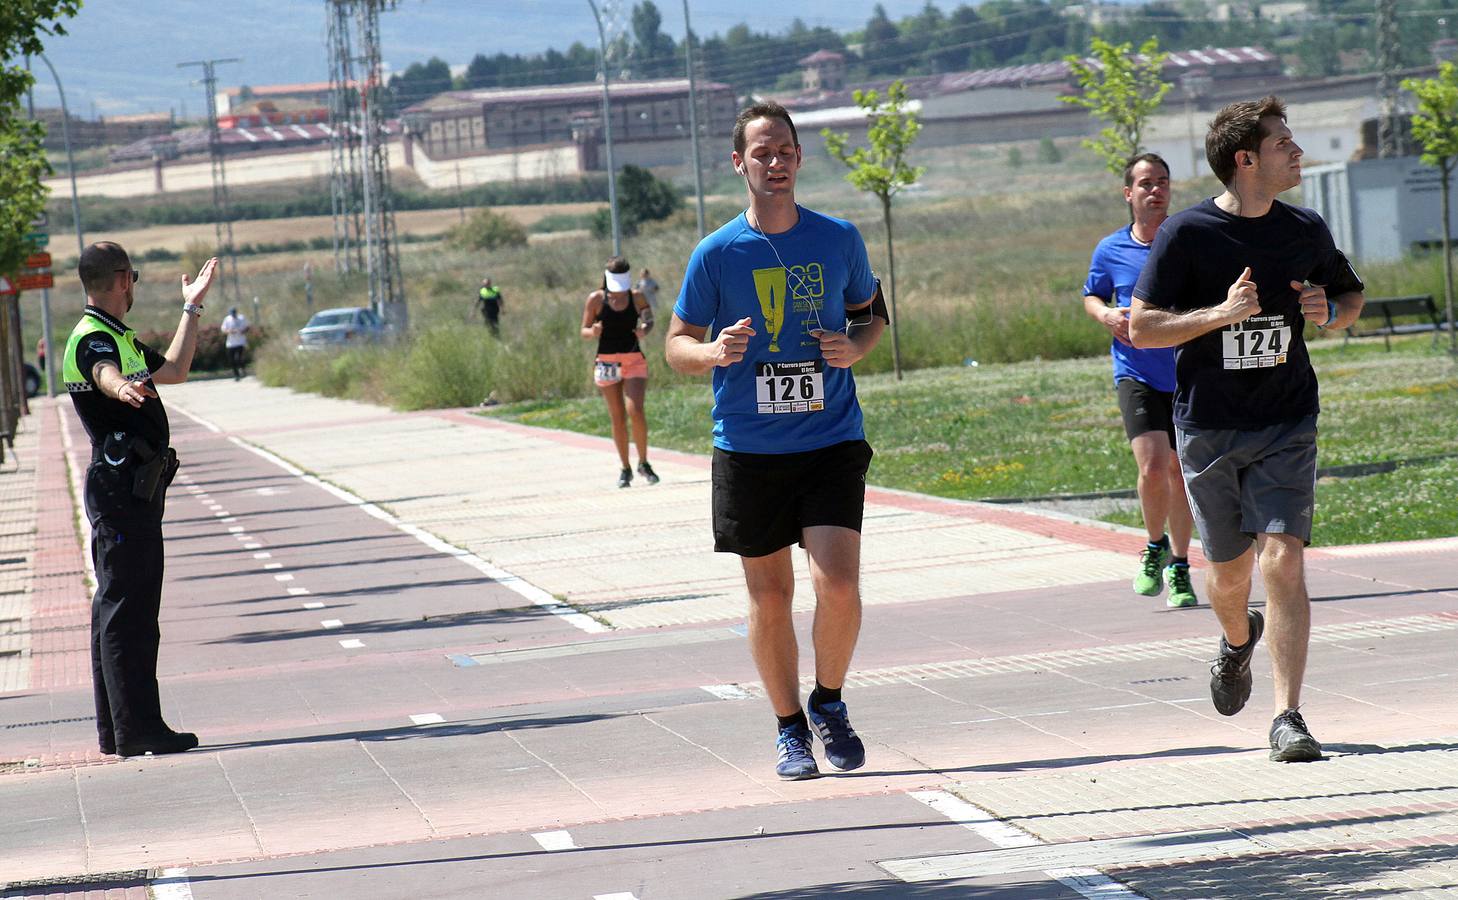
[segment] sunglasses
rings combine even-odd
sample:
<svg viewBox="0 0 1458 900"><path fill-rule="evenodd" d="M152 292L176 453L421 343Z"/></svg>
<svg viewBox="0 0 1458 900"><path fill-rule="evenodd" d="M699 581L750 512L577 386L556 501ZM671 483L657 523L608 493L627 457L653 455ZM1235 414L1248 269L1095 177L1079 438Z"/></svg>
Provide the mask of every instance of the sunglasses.
<svg viewBox="0 0 1458 900"><path fill-rule="evenodd" d="M130 271L131 281L134 284L138 282L140 278L140 272L135 269L117 269L113 271L121 272Z"/></svg>

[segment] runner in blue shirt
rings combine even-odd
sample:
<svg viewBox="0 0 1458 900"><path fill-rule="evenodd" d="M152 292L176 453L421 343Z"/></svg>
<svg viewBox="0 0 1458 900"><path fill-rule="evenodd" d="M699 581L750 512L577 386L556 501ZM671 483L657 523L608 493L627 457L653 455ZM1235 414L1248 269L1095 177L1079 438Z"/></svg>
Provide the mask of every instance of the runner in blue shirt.
<svg viewBox="0 0 1458 900"><path fill-rule="evenodd" d="M761 103L745 109L736 119L732 163L746 183L749 209L701 241L690 259L666 340L666 360L678 372L713 375L714 423L712 490L715 549L741 556L750 600L749 632L752 654L779 722L777 774L790 781L819 775L812 749L812 724L831 766L845 771L864 765L864 746L851 726L841 691L860 628L859 560L865 477L873 452L866 442L850 367L873 349L889 320L860 235L852 224L797 206L793 191L803 155L790 114L777 103ZM817 591L814 639L817 685L802 709L798 682L798 650L792 616L794 581L791 546L805 547Z"/></svg>
<svg viewBox="0 0 1458 900"><path fill-rule="evenodd" d="M1104 238L1094 251L1084 289L1084 306L1089 315L1110 331L1115 386L1125 429L1138 469L1137 488L1148 538L1133 585L1135 593L1157 597L1166 578L1169 582L1168 607L1196 606L1187 555L1192 532L1192 521L1175 446L1172 397L1176 385L1173 348L1137 349L1130 343L1127 324L1132 293L1156 233L1169 214L1169 168L1162 158L1150 152L1131 158L1124 168L1124 200L1130 207L1132 223Z"/></svg>

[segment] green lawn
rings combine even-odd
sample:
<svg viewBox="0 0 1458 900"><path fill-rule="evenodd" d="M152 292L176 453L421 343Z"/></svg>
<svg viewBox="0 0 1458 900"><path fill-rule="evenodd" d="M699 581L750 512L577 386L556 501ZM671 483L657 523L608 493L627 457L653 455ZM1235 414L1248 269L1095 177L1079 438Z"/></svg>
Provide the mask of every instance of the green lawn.
<svg viewBox="0 0 1458 900"><path fill-rule="evenodd" d="M1120 423L1107 358L932 369L910 372L900 384L887 374L858 378L869 439L878 452L869 477L873 484L960 499L1036 496L1129 488L1134 484L1134 467ZM1395 343L1393 352L1384 352L1380 342L1360 342L1344 349L1336 339L1314 342L1313 356L1322 382L1321 466L1328 467L1447 454L1458 449L1458 364L1422 336ZM1447 460L1359 478L1323 478L1318 486L1316 543L1329 545L1458 535L1458 460ZM707 383L649 391L650 438L655 445L704 454L710 448L710 398ZM601 435L610 433L605 407L597 398L520 402L489 413L524 423ZM1136 525L1137 513L1109 518Z"/></svg>

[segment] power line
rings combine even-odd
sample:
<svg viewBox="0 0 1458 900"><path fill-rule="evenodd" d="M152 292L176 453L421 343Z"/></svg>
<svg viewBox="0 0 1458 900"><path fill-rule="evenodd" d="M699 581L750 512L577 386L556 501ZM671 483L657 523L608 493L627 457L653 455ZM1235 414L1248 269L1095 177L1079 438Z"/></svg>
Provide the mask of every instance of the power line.
<svg viewBox="0 0 1458 900"><path fill-rule="evenodd" d="M234 305L241 300L232 230L232 218L226 182L224 159L217 115L215 65L242 62L240 58L223 58L179 63L178 68L200 67L204 73L201 82L205 87L208 118L208 142L211 168L216 241L230 269L232 288L232 298Z"/></svg>

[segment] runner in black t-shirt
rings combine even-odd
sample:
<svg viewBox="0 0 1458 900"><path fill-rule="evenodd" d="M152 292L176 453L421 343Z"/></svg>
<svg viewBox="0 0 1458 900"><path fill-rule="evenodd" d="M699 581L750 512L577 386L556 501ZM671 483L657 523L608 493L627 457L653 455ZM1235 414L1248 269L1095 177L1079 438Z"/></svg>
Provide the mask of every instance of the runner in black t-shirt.
<svg viewBox="0 0 1458 900"><path fill-rule="evenodd" d="M1159 232L1133 294L1130 334L1136 347L1177 346L1174 416L1185 483L1206 556L1213 566L1207 592L1224 632L1211 680L1212 701L1222 715L1235 715L1251 693L1250 661L1265 624L1260 612L1248 609L1253 564L1258 562L1266 588L1277 715L1270 730L1271 758L1282 762L1319 759L1322 751L1298 711L1310 633L1310 606L1304 580L1303 549L1310 539L1316 465L1317 382L1302 334L1307 320L1322 328L1344 328L1360 315L1363 285L1316 213L1280 202L1276 195L1300 184L1301 151L1285 121L1285 107L1276 97L1229 104L1215 116L1206 138L1207 159L1226 191L1170 218Z"/></svg>

